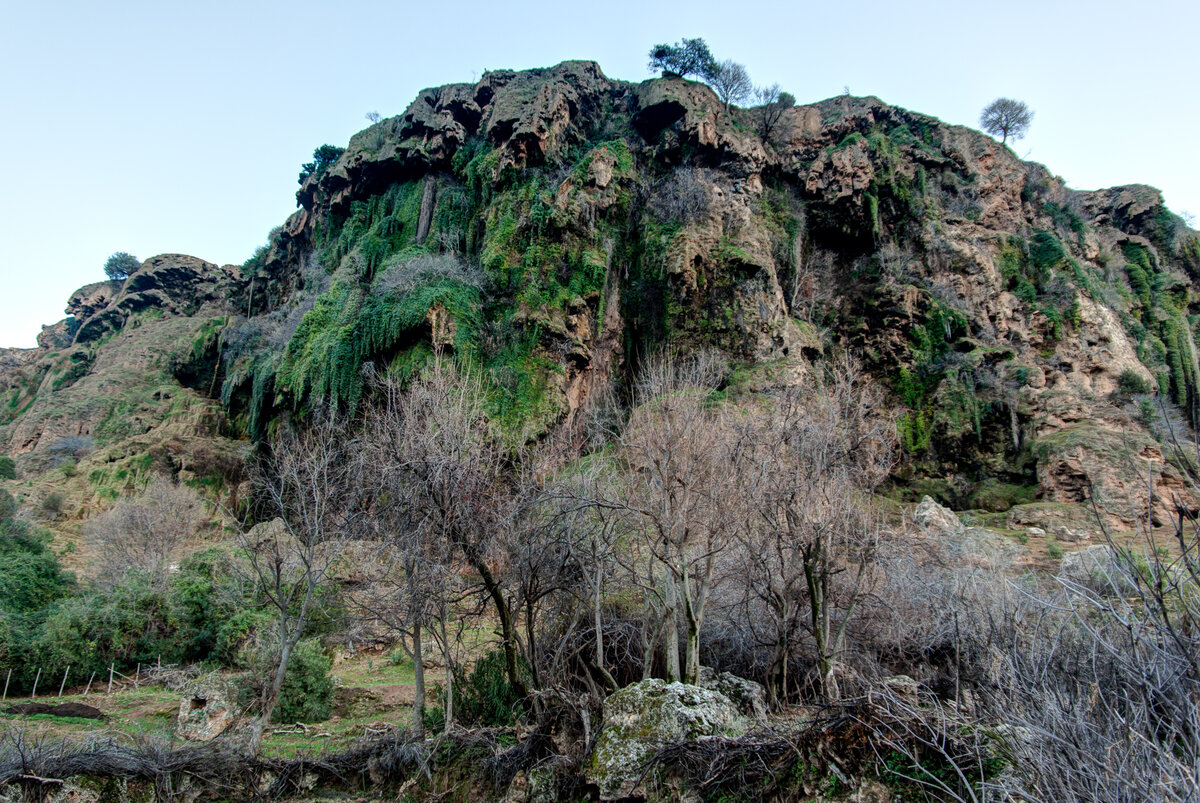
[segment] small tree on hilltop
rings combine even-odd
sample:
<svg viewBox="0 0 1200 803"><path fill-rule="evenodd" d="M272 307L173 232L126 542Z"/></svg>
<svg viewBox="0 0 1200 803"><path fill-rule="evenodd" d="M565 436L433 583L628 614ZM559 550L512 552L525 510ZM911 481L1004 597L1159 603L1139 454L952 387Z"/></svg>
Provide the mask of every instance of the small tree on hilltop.
<svg viewBox="0 0 1200 803"><path fill-rule="evenodd" d="M1006 144L1008 135L1018 140L1025 135L1031 123L1034 114L1023 101L1003 97L995 100L986 107L981 114L980 123L984 131L994 136L1002 135L1002 144Z"/></svg>
<svg viewBox="0 0 1200 803"><path fill-rule="evenodd" d="M107 259L104 266L104 271L110 280L122 281L137 271L141 265L140 261L130 253L124 252L116 252Z"/></svg>
<svg viewBox="0 0 1200 803"><path fill-rule="evenodd" d="M789 93L781 91L778 83L773 85L756 89L754 95L759 105L757 111L756 130L764 143L772 142L774 137L783 137L787 135L787 111L795 106L795 97Z"/></svg>
<svg viewBox="0 0 1200 803"><path fill-rule="evenodd" d="M344 153L345 149L340 147L324 144L315 149L313 153L314 161L304 163L298 181L302 186L312 174L320 175Z"/></svg>
<svg viewBox="0 0 1200 803"><path fill-rule="evenodd" d="M649 71L656 72L671 73L681 78L693 74L703 77L708 77L717 65L706 43L700 38L684 39L675 45L657 44L649 51Z"/></svg>
<svg viewBox="0 0 1200 803"><path fill-rule="evenodd" d="M726 113L732 104L740 104L750 97L753 91L753 84L745 67L731 60L727 60L713 66L706 78L724 104Z"/></svg>

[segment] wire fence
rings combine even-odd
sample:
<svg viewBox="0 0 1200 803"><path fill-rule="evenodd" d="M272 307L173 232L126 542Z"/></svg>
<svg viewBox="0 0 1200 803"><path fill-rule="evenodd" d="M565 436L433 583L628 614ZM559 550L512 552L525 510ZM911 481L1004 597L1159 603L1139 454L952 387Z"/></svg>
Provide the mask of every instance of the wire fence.
<svg viewBox="0 0 1200 803"><path fill-rule="evenodd" d="M110 664L107 672L93 670L87 678L83 693L85 697L93 693L93 686L97 693L106 694L140 688L144 685L163 685L174 686L178 680L184 680L193 673L175 664L163 664L160 658L157 662L149 664L137 664L132 677L115 669L115 663ZM10 694L13 700L33 700L39 697L63 697L64 693L73 694L68 688L68 682L84 683L82 676L72 678L72 666L68 665L60 678L56 674L53 678L45 675L40 667L36 670L33 684L30 691ZM0 703L8 703L14 674L21 675L11 667L6 669Z"/></svg>

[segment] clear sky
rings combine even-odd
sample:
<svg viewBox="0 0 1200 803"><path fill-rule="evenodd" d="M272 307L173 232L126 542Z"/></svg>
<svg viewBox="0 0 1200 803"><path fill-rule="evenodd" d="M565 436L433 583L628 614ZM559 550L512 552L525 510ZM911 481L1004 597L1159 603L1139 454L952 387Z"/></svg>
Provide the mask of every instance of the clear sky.
<svg viewBox="0 0 1200 803"><path fill-rule="evenodd" d="M568 59L596 59L609 77L643 81L650 45L696 36L705 38L715 55L744 63L757 84L779 83L803 104L839 94L843 87L958 124L977 125L980 108L999 95L1024 99L1036 113L1029 136L1014 145L1020 155L1042 162L1078 190L1138 182L1162 188L1170 208L1200 215L1200 159L1195 150L1200 114L1195 55L1200 1L1072 2L1049 0L808 3L741 1L557 3L468 2L162 2L12 1L0 18L0 152L7 154L0 204L0 346L32 346L42 323L55 323L73 289L101 278L106 256L122 249L143 258L178 251L220 263L241 263L293 210L298 168L321 143L344 145L373 109L387 116L402 112L421 87L477 79L486 69L544 67Z"/></svg>

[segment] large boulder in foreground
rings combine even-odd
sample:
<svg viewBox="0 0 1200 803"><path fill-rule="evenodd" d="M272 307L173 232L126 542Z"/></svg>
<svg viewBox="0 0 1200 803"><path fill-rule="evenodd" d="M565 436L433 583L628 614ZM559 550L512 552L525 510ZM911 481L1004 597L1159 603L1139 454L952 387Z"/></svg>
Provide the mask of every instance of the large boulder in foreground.
<svg viewBox="0 0 1200 803"><path fill-rule="evenodd" d="M603 728L598 738L586 774L587 780L599 787L600 800L616 800L644 795L645 766L656 750L666 745L715 735L742 735L750 722L740 715L738 707L727 697L719 692L677 682L671 683L658 679L651 679L625 687L605 700Z"/></svg>

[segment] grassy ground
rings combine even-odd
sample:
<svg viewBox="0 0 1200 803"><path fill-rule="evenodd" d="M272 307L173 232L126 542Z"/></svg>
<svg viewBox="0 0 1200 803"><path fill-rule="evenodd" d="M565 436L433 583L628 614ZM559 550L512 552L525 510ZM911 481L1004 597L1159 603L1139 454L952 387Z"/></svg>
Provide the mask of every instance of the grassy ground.
<svg viewBox="0 0 1200 803"><path fill-rule="evenodd" d="M394 663L386 653L339 659L333 673L338 684L334 715L328 721L302 726L275 725L266 732L263 745L264 756L287 757L344 747L370 734L411 722L416 677L411 662ZM116 689L107 695L105 684L97 682L86 696L84 686L68 689L60 699L55 693L37 696L37 702L53 705L75 703L96 707L108 717L104 720L46 715L20 715L0 713L0 734L21 730L27 737L110 736L117 739L148 735L170 738L174 733L181 695L158 684ZM444 682L444 669L432 665L426 669L426 679L430 685ZM31 700L27 697L9 697L0 710Z"/></svg>

